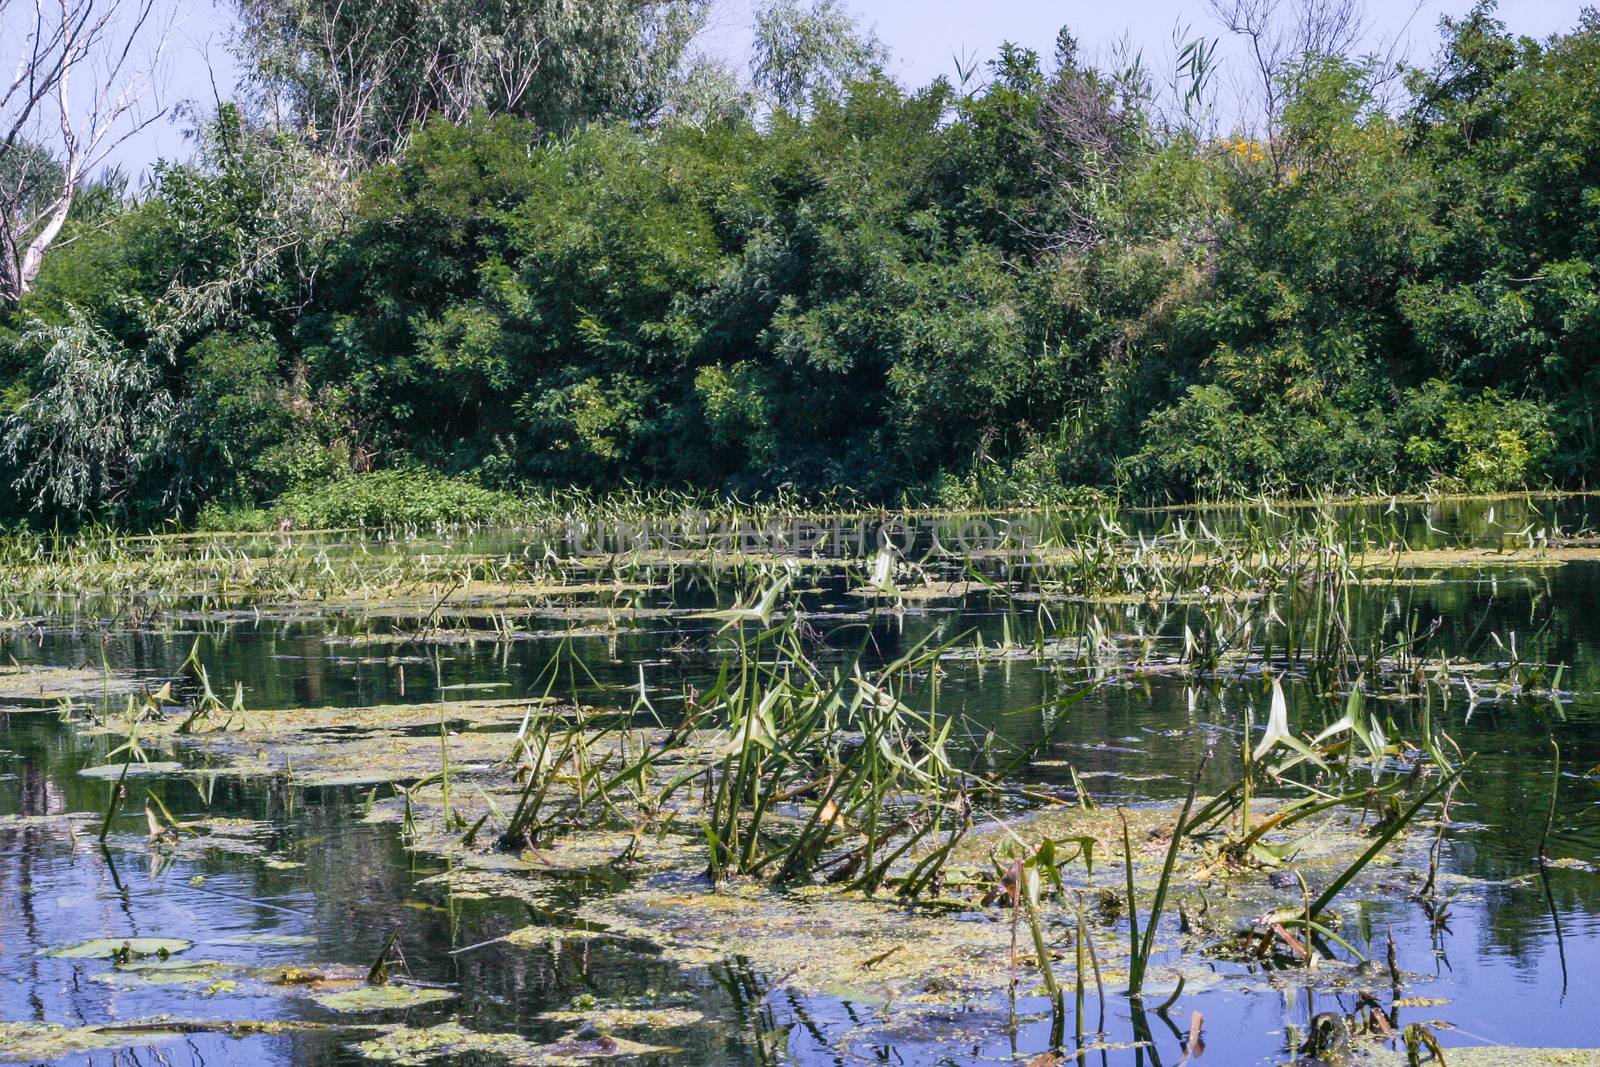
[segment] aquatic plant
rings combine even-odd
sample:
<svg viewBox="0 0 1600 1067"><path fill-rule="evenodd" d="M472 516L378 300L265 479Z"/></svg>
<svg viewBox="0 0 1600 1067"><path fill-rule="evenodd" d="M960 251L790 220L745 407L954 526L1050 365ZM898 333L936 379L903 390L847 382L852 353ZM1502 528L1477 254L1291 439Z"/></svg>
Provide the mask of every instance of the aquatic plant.
<svg viewBox="0 0 1600 1067"><path fill-rule="evenodd" d="M1128 995L1135 998L1142 996L1144 979L1156 946L1156 936L1184 837L1189 829L1188 821L1195 799L1204 765L1202 761L1173 827L1161 872L1141 937L1134 880L1133 851L1125 813L1121 815L1124 848L1130 946L1129 962Z"/></svg>

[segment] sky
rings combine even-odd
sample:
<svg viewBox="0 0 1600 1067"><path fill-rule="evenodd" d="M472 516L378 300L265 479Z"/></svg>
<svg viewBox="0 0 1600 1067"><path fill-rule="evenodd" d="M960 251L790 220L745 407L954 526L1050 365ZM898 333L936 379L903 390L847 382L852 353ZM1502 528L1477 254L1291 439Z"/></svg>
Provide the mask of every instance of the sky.
<svg viewBox="0 0 1600 1067"><path fill-rule="evenodd" d="M873 29L891 52L890 73L907 86L920 86L943 74L953 77L958 61L991 59L1005 40L1033 49L1049 59L1058 30L1068 25L1091 60L1108 58L1119 41L1125 41L1155 72L1171 66L1175 33L1182 38L1222 35L1202 0L846 0L864 25ZM179 0L165 96L168 104L183 100L212 101L214 84L226 96L235 81L236 67L227 45L230 32L227 1ZM1435 51L1439 17L1469 11L1473 0L1372 0L1367 5L1372 47L1398 45L1401 53L1420 63ZM754 0L717 0L709 24L697 45L742 66L748 53ZM1541 38L1575 26L1584 0L1501 0L1499 15L1513 32ZM130 175L143 175L158 158L181 159L190 153L182 121L163 121L122 146L117 160Z"/></svg>

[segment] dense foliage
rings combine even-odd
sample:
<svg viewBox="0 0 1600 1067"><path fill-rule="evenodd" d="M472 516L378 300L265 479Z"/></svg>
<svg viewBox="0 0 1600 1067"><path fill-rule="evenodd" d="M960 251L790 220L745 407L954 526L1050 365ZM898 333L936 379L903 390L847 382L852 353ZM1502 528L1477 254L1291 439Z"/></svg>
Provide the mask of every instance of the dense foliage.
<svg viewBox="0 0 1600 1067"><path fill-rule="evenodd" d="M363 471L428 469L501 493L532 485L672 485L748 493L849 487L869 498L1039 503L1091 486L1151 501L1255 493L1584 485L1597 465L1600 357L1600 15L1545 43L1510 37L1486 5L1445 27L1440 56L1406 76L1407 101L1379 107L1376 69L1346 56L1304 55L1270 137L1206 136L1157 107L1136 71L1110 74L1082 66L1069 36L1052 62L1007 48L981 86L904 89L872 70L877 42L821 50L809 75L779 50L762 60L784 98L709 92L703 70L661 89L648 116L629 74L627 107L607 120L551 123L536 110L425 118L394 152L349 172L322 171L302 138L223 108L193 162L162 167L150 192L76 226L0 334L10 509L148 520L222 506L247 508Z"/></svg>

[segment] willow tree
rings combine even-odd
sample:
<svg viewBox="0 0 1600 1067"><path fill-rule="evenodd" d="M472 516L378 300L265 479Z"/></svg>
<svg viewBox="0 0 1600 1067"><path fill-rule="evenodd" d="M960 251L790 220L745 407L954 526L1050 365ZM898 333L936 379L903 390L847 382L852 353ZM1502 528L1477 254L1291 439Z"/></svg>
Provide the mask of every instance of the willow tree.
<svg viewBox="0 0 1600 1067"><path fill-rule="evenodd" d="M244 63L246 88L267 117L297 126L335 155L358 162L394 155L415 125L434 116L458 123L477 113L528 118L549 129L565 129L596 118L644 118L662 106L685 48L702 22L706 0L493 0L235 0L240 26L237 46Z"/></svg>
<svg viewBox="0 0 1600 1067"><path fill-rule="evenodd" d="M850 82L864 77L887 62L889 53L873 31L863 29L840 0L769 0L756 10L753 28L752 82L772 108L799 115L819 98L836 98Z"/></svg>
<svg viewBox="0 0 1600 1067"><path fill-rule="evenodd" d="M67 513L113 512L127 504L130 491L164 457L174 404L162 384L158 367L137 353L131 353L75 308L61 326L34 321L21 339L24 350L39 358L39 389L0 425L0 455L22 471L11 488L34 510L54 510Z"/></svg>

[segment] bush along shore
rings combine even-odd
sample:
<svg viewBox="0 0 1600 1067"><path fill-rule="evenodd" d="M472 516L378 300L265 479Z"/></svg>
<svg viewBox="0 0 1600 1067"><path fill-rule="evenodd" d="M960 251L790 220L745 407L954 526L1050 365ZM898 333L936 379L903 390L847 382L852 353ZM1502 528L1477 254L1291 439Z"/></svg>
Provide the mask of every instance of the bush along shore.
<svg viewBox="0 0 1600 1067"><path fill-rule="evenodd" d="M609 37L557 27L596 79L583 103L555 94L454 112L433 98L371 106L353 126L337 127L338 84L319 83L317 3L290 19L278 3L244 4L241 96L194 115L195 151L135 191L112 175L78 186L69 219L22 293L0 297L0 508L15 521L239 524L263 505L306 526L500 516L539 487L667 489L748 497L847 491L866 502L1055 506L1102 492L1130 502L1180 502L1252 494L1475 492L1587 484L1596 466L1596 174L1600 172L1600 23L1592 13L1546 41L1516 37L1487 2L1441 23L1436 50L1394 70L1334 34L1259 72L1196 30L1175 95L1140 64L1097 64L1067 31L1052 56L1010 46L956 78L908 88L885 76L883 48L831 3L763 5L752 74L727 71L725 94L688 69L676 3L650 6L661 25L618 21ZM1216 104L1222 82L1261 82L1265 97L1237 116ZM349 29L330 15L327 48Z"/></svg>

